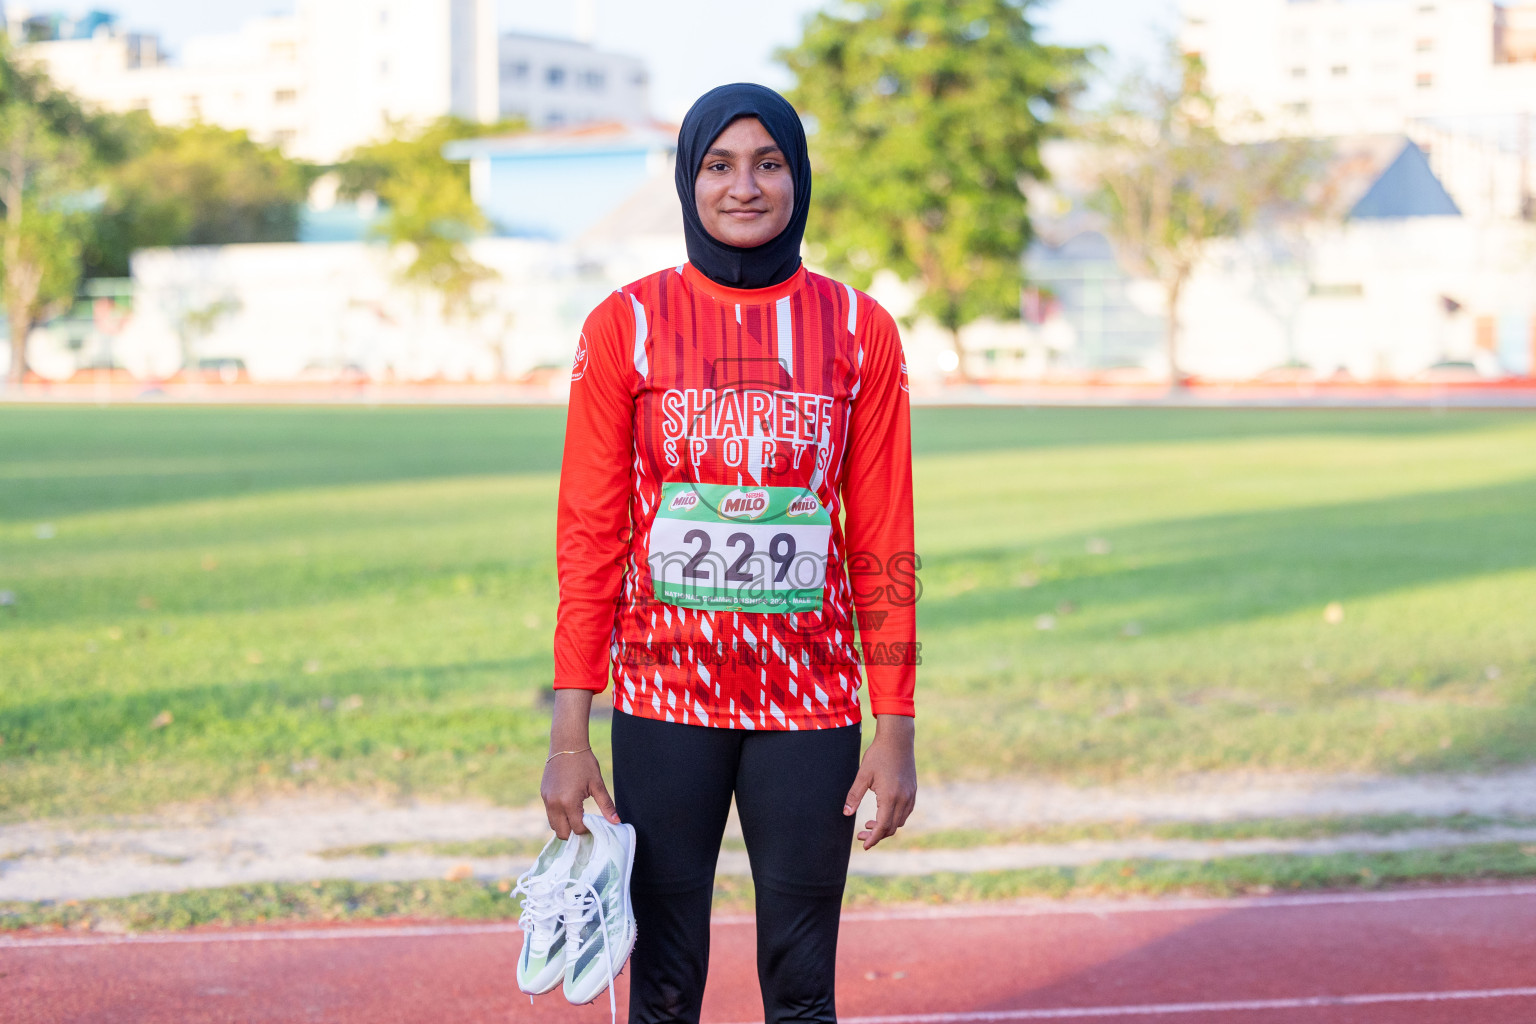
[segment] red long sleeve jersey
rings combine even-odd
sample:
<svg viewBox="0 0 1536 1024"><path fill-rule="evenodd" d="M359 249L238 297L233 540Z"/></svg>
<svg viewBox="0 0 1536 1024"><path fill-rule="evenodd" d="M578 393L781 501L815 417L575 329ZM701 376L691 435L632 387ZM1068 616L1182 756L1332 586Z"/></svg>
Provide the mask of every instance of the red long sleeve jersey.
<svg viewBox="0 0 1536 1024"><path fill-rule="evenodd" d="M588 316L575 358L559 494L557 550L560 598L554 645L556 688L604 689L612 668L617 708L640 717L718 727L780 730L843 726L859 721L860 662L867 672L872 713L914 714L916 559L913 548L909 403L901 343L893 319L867 295L803 268L782 285L756 290L730 290L686 265L649 276L611 294Z"/></svg>

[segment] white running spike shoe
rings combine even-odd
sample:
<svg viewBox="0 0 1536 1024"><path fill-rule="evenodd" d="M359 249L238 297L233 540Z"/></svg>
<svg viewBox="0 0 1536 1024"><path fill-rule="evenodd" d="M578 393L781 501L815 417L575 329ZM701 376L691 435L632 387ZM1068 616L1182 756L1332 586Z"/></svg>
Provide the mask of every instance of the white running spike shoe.
<svg viewBox="0 0 1536 1024"><path fill-rule="evenodd" d="M565 960L564 993L572 1004L586 1004L608 989L611 1013L616 1021L616 1004L612 983L630 955L637 932L629 892L635 849L634 827L627 824L613 825L600 815L590 813L583 816L593 842L580 846L562 899L565 930Z"/></svg>
<svg viewBox="0 0 1536 1024"><path fill-rule="evenodd" d="M590 847L591 836L572 835L568 841L555 837L546 844L532 867L519 877L511 895L524 897L518 923L523 933L523 943L517 965L517 983L522 991L531 995L546 993L560 985L564 977L566 936L562 919L564 890L572 879L572 869L578 855L579 840L585 840Z"/></svg>

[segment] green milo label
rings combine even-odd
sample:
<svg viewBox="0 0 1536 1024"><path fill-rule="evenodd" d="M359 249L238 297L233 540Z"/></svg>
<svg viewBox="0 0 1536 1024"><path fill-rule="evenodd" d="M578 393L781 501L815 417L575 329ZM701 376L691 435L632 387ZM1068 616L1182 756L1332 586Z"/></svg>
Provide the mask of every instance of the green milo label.
<svg viewBox="0 0 1536 1024"><path fill-rule="evenodd" d="M649 561L656 599L676 606L716 611L778 613L815 611L822 605L832 517L811 491L802 488L739 486L678 482L666 484L650 530Z"/></svg>

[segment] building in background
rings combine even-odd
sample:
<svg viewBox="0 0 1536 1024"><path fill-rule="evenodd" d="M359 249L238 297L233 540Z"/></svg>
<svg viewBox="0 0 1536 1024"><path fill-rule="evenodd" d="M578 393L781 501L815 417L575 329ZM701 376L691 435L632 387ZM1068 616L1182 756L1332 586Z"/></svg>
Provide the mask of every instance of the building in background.
<svg viewBox="0 0 1536 1024"><path fill-rule="evenodd" d="M1536 374L1536 289L1531 288L1536 226L1519 220L1468 217L1436 174L1422 149L1404 134L1333 138L1322 191L1332 200L1310 223L1260 224L1242 237L1214 241L1183 290L1179 360L1184 371L1208 380L1381 380L1526 377ZM1078 143L1054 143L1046 151L1053 182L1031 197L1040 237L1025 261L1029 278L1055 301L1039 315L1020 361L1045 368L1041 374L1160 377L1166 374L1164 290L1157 281L1136 277L1118 261L1101 216L1086 201L1093 189ZM977 374L989 369L978 353Z"/></svg>
<svg viewBox="0 0 1536 1024"><path fill-rule="evenodd" d="M383 135L391 121L419 122L450 114L487 122L499 114L494 0L297 0L295 13L251 20L234 32L190 39L174 64L165 57L152 36L122 31L113 16L97 13L75 21L54 15L34 16L12 4L5 7L6 30L22 56L45 69L57 84L91 104L115 111L146 110L158 122L172 124L200 121L248 131L255 140L281 146L289 155L318 162L332 162L352 147Z"/></svg>
<svg viewBox="0 0 1536 1024"><path fill-rule="evenodd" d="M1532 224L1532 115L1536 113L1536 2L1502 5L1482 0L1184 0L1180 50L1201 57L1227 134L1236 145L1287 135L1322 139L1332 152L1319 191L1329 205L1306 224L1260 224L1242 237L1213 241L1182 291L1180 369L1209 380L1378 380L1527 377L1536 372L1536 224ZM1059 143L1046 156L1054 181L1029 198L1040 236L1025 261L1036 299L1025 303L1026 339L1019 351L968 353L975 374L1166 376L1164 288L1119 261L1102 220L1087 201L1095 187L1083 145Z"/></svg>
<svg viewBox="0 0 1536 1024"><path fill-rule="evenodd" d="M113 14L96 11L78 19L59 14L32 14L13 4L5 8L5 30L24 56L42 66L60 86L107 110L147 110L156 121L172 125L200 121L248 131L258 141L282 146L290 156L330 163L354 146L381 136L391 121L426 121L449 113L481 122L519 116L538 129L609 121L639 125L649 118L649 76L640 58L596 50L590 42L514 33L496 34L494 0L297 0L296 13L249 20L234 32L190 39L174 62L161 50L156 35L124 31Z"/></svg>
<svg viewBox="0 0 1536 1024"><path fill-rule="evenodd" d="M649 75L640 58L596 50L589 42L506 32L499 38L499 111L503 118L522 118L533 128L554 128L604 122L640 125L649 119Z"/></svg>
<svg viewBox="0 0 1536 1024"><path fill-rule="evenodd" d="M1218 98L1237 134L1249 138L1279 135L1331 137L1406 133L1426 151L1436 172L1467 215L1476 219L1532 216L1536 119L1536 4L1472 0L1182 0L1181 50L1200 55L1207 69L1209 90Z"/></svg>
<svg viewBox="0 0 1536 1024"><path fill-rule="evenodd" d="M647 72L637 59L599 52L586 43L494 32L492 0L299 0L295 14L252 20L233 33L190 40L176 64L168 62L154 37L124 32L112 16L31 16L10 6L5 30L62 85L103 108L147 110L156 120L173 123L201 120L247 131L295 156L325 163L384 132L390 120L423 120L449 113L486 120L505 115L576 126L545 133L456 143L448 155L469 161L474 195L496 225L496 236L472 243L473 257L496 274L477 287L472 315L446 317L438 294L401 281L397 253L364 237L370 213L335 200L333 174L318 180L297 243L156 249L133 254L131 290L121 303L132 315L45 324L33 340L32 366L45 378L64 379L86 367L121 367L135 378L153 380L218 367L233 379L259 382L360 380L451 381L548 379L557 397L584 317L614 287L686 258L671 171L677 128L647 120Z"/></svg>
<svg viewBox="0 0 1536 1024"><path fill-rule="evenodd" d="M236 368L241 378L260 383L331 382L473 382L516 381L539 388L550 399L562 398L568 386L570 364L585 317L614 287L686 258L679 239L642 233L605 236L600 245L485 237L470 244L470 256L497 275L477 285L469 312L445 317L439 295L424 287L404 284L399 276L401 254L368 242L257 244L141 250L132 257L134 315L113 341L115 361L140 380L166 379L187 366ZM67 378L73 370L71 355L61 341L36 346L33 365L43 377Z"/></svg>
<svg viewBox="0 0 1536 1024"><path fill-rule="evenodd" d="M352 379L384 381L477 381L537 379L548 383L551 398L564 393L570 357L586 316L614 287L687 259L672 173L676 126L607 124L452 143L446 155L470 162L474 198L497 227L497 236L472 242L471 256L496 274L476 287L471 315L444 318L439 297L426 288L401 285L397 254L371 242L303 243L147 250L132 257L135 318L114 343L120 362L138 377L168 376L184 365L217 362L237 366L257 382ZM61 347L53 345L57 376L69 372ZM41 355L33 361L46 376L50 369ZM189 340L189 323L201 332Z"/></svg>
<svg viewBox="0 0 1536 1024"><path fill-rule="evenodd" d="M1492 0L1304 0L1183 0L1180 48L1203 57L1212 91L1226 104L1251 108L1270 129L1302 135L1332 136L1399 133L1415 120L1536 112L1536 3L1497 4Z"/></svg>
<svg viewBox="0 0 1536 1024"><path fill-rule="evenodd" d="M568 385L567 368L586 315L614 288L688 259L673 173L677 128L656 122L637 126L612 123L502 138L465 140L448 146L448 156L469 162L475 198L498 227L498 237L474 240L470 255L497 275L477 285L470 315L444 318L438 295L399 281L399 254L363 241L167 248L141 251L132 258L133 317L82 340L51 324L34 337L31 365L46 379L67 379L84 365L118 365L139 381L185 375L184 366L226 372L231 380L258 382L512 382L557 400ZM903 349L915 389L930 386L945 374L948 334L921 317L903 332ZM962 332L968 346L986 353L1016 347L1017 324L977 323ZM914 294L889 275L882 275L870 292L897 317L913 314Z"/></svg>
<svg viewBox="0 0 1536 1024"><path fill-rule="evenodd" d="M500 235L574 242L623 207L651 220L656 232L682 236L672 171L676 150L677 126L657 123L624 124L618 121L543 132L463 140L449 144L444 155L469 164L472 197Z"/></svg>
<svg viewBox="0 0 1536 1024"><path fill-rule="evenodd" d="M448 156L469 161L475 198L497 226L497 236L471 242L470 255L495 275L476 285L469 313L445 317L439 294L399 279L401 255L376 242L352 241L166 248L140 251L132 256L133 317L110 338L110 358L138 379L165 379L189 367L229 367L234 378L260 383L361 381L410 382L517 381L558 399L568 385L567 369L586 315L615 287L687 259L672 171L676 126L609 124L450 144ZM50 325L34 341L33 366L42 376L60 380L104 357L99 344L71 346L71 337Z"/></svg>

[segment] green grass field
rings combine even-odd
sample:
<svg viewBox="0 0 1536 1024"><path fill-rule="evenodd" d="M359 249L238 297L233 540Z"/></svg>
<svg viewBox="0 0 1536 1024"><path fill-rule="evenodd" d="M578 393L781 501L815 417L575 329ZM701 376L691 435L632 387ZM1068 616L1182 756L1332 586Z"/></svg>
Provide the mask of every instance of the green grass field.
<svg viewBox="0 0 1536 1024"><path fill-rule="evenodd" d="M928 779L1031 775L1090 781L1220 769L1477 770L1536 758L1536 416L1490 412L922 409L914 415L924 658L919 687L920 765ZM0 603L0 813L7 818L145 808L172 801L319 787L529 801L537 791L555 599L552 517L564 415L557 409L337 409L0 407L0 589L15 596Z"/></svg>

